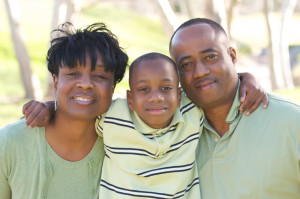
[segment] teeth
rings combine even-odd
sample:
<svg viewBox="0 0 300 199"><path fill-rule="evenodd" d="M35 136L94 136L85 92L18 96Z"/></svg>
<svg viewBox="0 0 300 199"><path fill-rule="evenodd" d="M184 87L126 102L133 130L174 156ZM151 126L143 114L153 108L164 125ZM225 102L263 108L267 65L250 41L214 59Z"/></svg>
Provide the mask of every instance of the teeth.
<svg viewBox="0 0 300 199"><path fill-rule="evenodd" d="M91 100L86 98L80 97L76 97L75 99L82 101L91 101Z"/></svg>

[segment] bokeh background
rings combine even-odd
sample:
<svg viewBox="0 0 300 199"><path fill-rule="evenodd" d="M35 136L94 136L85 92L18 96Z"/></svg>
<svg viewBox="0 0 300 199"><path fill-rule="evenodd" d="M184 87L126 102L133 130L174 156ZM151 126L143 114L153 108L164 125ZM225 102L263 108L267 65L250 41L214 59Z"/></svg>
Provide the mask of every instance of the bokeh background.
<svg viewBox="0 0 300 199"><path fill-rule="evenodd" d="M237 71L242 72L246 71L253 73L265 90L281 95L300 103L300 3L296 0L84 0L5 0L0 2L0 127L18 120L22 115L22 105L32 99L36 99L44 101L53 99L53 91L51 83L51 78L48 73L45 59L50 39L50 32L60 24L66 21L71 21L78 28L97 22L104 22L118 37L121 45L129 55L131 62L139 56L145 53L155 51L169 55L168 44L170 37L176 27L186 20L196 17L207 17L217 21L223 25L231 39L233 47L237 48L238 58ZM115 97L125 97L125 91L128 87L127 74L123 81L117 86Z"/></svg>

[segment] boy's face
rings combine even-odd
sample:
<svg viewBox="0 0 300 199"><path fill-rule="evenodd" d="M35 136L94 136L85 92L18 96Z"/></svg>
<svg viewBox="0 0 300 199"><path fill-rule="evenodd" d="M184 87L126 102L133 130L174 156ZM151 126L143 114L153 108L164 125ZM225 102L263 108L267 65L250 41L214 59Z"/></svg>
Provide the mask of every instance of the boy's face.
<svg viewBox="0 0 300 199"><path fill-rule="evenodd" d="M137 113L144 123L155 129L163 128L169 125L177 108L180 104L181 92L180 88L178 86L178 76L172 63L162 59L156 59L154 60L146 60L141 62L136 65L132 72L131 78L129 83L130 85L131 91L127 91L127 96L129 108Z"/></svg>

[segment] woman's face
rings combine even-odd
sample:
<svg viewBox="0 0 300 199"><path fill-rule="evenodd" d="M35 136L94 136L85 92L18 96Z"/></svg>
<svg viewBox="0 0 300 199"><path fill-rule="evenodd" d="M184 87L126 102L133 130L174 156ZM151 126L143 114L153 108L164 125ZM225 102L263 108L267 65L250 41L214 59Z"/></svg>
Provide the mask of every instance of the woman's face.
<svg viewBox="0 0 300 199"><path fill-rule="evenodd" d="M58 107L57 112L77 119L84 119L88 120L93 119L107 111L111 103L113 93L114 89L114 74L111 72L105 72L105 64L101 55L99 53L95 69L94 71L91 71L91 63L90 56L86 56L86 65L78 65L74 68L68 68L67 66L60 68L58 76L53 76L57 102Z"/></svg>

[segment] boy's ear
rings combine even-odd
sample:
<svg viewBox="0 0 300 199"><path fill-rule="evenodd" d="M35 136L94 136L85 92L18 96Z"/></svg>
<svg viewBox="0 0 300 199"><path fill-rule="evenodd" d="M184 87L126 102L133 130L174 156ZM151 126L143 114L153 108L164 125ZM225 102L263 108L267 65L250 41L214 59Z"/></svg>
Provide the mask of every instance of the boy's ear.
<svg viewBox="0 0 300 199"><path fill-rule="evenodd" d="M132 101L132 92L129 90L127 90L127 100L128 106L132 112L133 110L134 112L134 109Z"/></svg>
<svg viewBox="0 0 300 199"><path fill-rule="evenodd" d="M178 107L180 107L181 101L182 88L180 87L178 87L178 93L177 91L178 98L177 96L178 100Z"/></svg>

